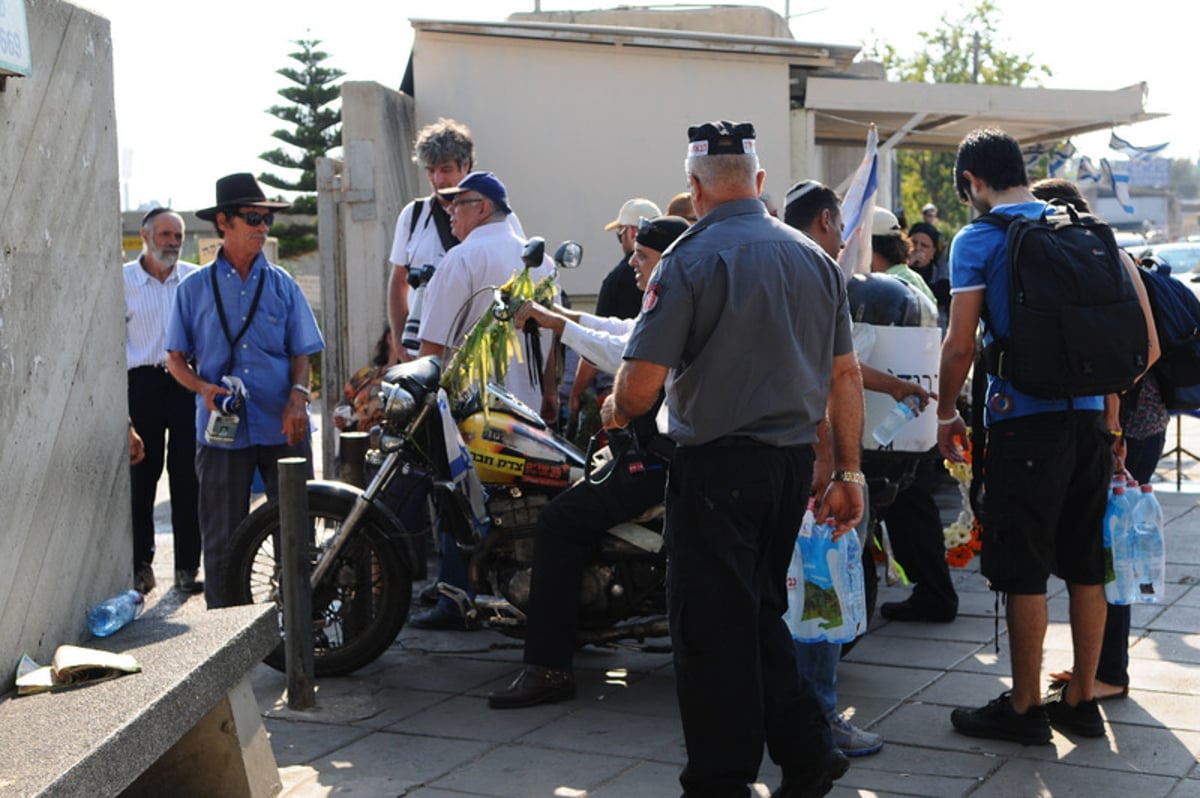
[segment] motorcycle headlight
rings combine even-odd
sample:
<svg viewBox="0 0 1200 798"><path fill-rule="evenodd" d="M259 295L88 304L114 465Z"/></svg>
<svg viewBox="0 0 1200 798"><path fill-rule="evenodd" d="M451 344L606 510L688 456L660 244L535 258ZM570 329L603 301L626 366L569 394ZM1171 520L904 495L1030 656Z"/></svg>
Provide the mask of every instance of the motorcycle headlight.
<svg viewBox="0 0 1200 798"><path fill-rule="evenodd" d="M388 431L395 432L403 429L411 419L416 408L416 403L411 393L399 385L390 383L384 383L381 389L381 397L383 401L385 426Z"/></svg>

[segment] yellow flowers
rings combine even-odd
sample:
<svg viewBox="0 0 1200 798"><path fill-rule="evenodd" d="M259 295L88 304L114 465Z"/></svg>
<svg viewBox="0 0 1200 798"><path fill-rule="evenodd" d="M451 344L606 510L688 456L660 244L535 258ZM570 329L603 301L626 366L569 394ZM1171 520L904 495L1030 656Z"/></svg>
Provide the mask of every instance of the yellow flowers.
<svg viewBox="0 0 1200 798"><path fill-rule="evenodd" d="M506 304L506 320L497 319L491 307L478 320L452 355L443 370L441 384L455 404L475 388L481 392L490 380L503 385L511 359L523 362L521 341L510 318L523 301L530 299L545 305L551 304L557 296L557 285L553 274L534 284L528 269L520 269L499 290ZM487 412L486 400L482 408Z"/></svg>

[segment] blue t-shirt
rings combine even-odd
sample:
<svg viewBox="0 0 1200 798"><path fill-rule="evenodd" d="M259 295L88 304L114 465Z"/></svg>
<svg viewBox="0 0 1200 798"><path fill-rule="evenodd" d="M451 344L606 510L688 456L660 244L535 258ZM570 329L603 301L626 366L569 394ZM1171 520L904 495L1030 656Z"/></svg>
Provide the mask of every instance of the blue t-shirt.
<svg viewBox="0 0 1200 798"><path fill-rule="evenodd" d="M245 283L220 252L215 261L195 271L180 283L168 328L167 350L182 352L187 358L195 360L195 369L202 379L220 385L230 360L230 349L213 296L211 270L216 269L217 282L231 337L236 336L249 313L260 280L265 281L257 310L249 328L238 342L232 373L244 382L249 396L239 415L241 419L234 442L226 448L282 445L288 441L282 430L283 412L291 391L290 357L320 352L325 346L311 309L297 283L285 270L268 262L260 252ZM196 437L202 444L209 415L202 396L197 394Z"/></svg>
<svg viewBox="0 0 1200 798"><path fill-rule="evenodd" d="M996 336L1007 337L1009 333L1008 260L1005 230L987 222L971 222L953 238L950 253L951 293L959 293L974 290L986 290L985 303L989 322L985 324L984 344L990 344ZM1008 381L989 374L987 397L984 419L987 426L1002 421L1039 413L1062 412L1068 409L1067 401L1039 398L1020 392ZM1003 214L1036 217L1043 213L1047 203L1036 201L995 206L992 211ZM1103 396L1075 397L1072 408L1086 410L1103 410Z"/></svg>

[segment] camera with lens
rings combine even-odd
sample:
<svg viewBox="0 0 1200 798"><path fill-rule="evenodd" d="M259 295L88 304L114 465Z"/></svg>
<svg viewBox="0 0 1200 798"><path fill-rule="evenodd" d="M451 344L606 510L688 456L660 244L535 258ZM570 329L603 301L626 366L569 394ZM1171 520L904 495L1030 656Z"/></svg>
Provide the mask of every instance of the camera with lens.
<svg viewBox="0 0 1200 798"><path fill-rule="evenodd" d="M422 264L424 265L410 267L408 274L407 281L412 288L416 289L428 283L434 274L435 268L433 264Z"/></svg>

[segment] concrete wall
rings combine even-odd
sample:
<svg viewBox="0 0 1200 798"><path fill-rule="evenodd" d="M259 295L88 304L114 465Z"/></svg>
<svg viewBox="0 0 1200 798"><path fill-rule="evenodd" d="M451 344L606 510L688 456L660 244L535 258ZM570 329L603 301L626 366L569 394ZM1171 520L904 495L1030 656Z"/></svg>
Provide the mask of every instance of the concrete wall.
<svg viewBox="0 0 1200 798"><path fill-rule="evenodd" d="M318 209L321 264L321 320L327 346L321 360L326 412L336 404L340 388L352 373L369 362L375 343L386 325L387 291L391 246L399 212L408 201L429 191L411 157L415 133L412 97L375 83L348 81L342 85L342 132L343 160L321 159L318 170ZM326 474L332 474L333 425L322 424Z"/></svg>
<svg viewBox="0 0 1200 798"><path fill-rule="evenodd" d="M640 48L544 40L517 40L417 30L414 49L414 73L417 89L416 122L418 128L443 116L455 118L471 127L476 144L477 168L495 171L505 184L527 235L543 235L551 251L564 239L576 239L584 245L583 267L560 275L560 283L574 296L596 293L603 277L622 256L613 233L602 230L627 198L644 195L663 207L675 193L687 189L683 168L687 125L713 119L752 120L758 131L758 152L767 176L765 189L781 199L790 184L789 68L786 61L728 53Z"/></svg>
<svg viewBox="0 0 1200 798"><path fill-rule="evenodd" d="M28 10L32 76L9 79L0 99L0 361L0 691L10 687L21 652L47 663L57 644L78 642L85 636L84 615L89 605L132 583L125 364L118 169L113 92L112 49L109 21L58 0L33 0Z"/></svg>

